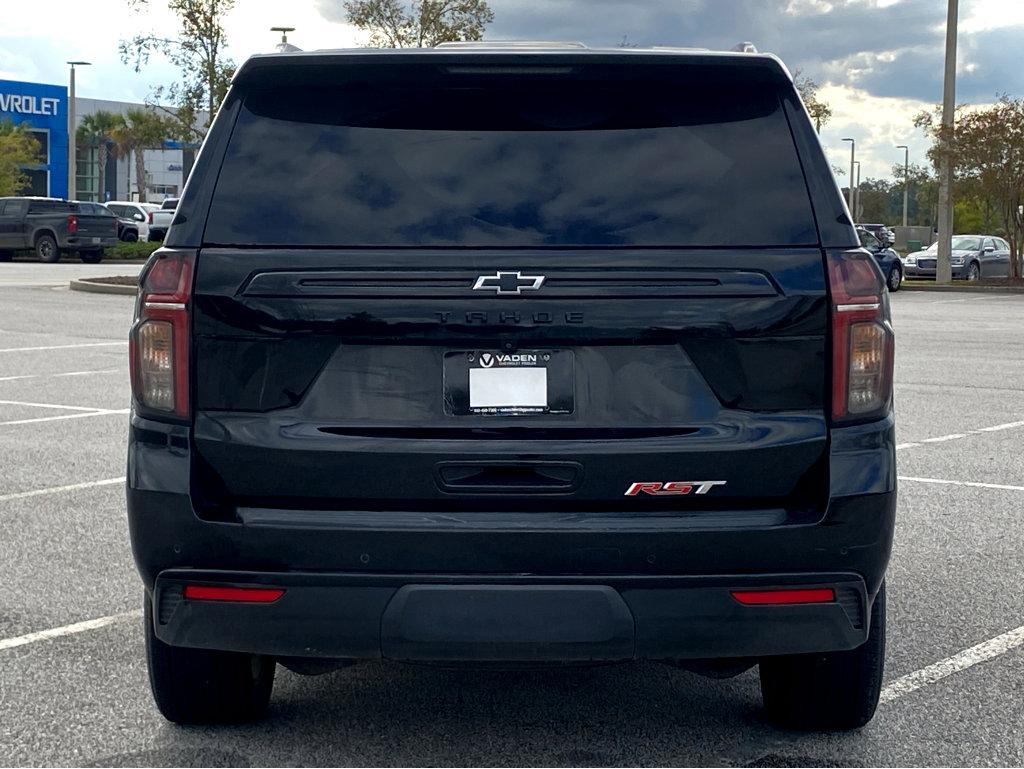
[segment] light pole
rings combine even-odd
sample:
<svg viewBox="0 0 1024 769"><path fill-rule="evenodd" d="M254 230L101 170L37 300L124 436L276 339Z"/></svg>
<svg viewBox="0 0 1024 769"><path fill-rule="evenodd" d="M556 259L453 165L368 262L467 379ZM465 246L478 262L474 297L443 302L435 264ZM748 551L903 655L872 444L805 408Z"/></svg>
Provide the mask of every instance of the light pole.
<svg viewBox="0 0 1024 769"><path fill-rule="evenodd" d="M845 142L850 142L851 146L850 169L848 204L851 211L851 217L856 218L853 210L854 202L853 197L854 193L855 151L855 139L851 138L845 138L841 140Z"/></svg>
<svg viewBox="0 0 1024 769"><path fill-rule="evenodd" d="M287 33L295 31L295 27L287 27L279 26L270 28L273 32L281 32L281 41L275 47L276 52L285 53L299 51L299 48L289 43L287 37Z"/></svg>
<svg viewBox="0 0 1024 769"><path fill-rule="evenodd" d="M942 122L940 133L939 180L938 203L938 255L936 277L936 283L949 284L952 278L951 271L951 243L953 232L953 199L952 195L953 175L953 163L950 154L954 129L957 43L958 0L948 0Z"/></svg>
<svg viewBox="0 0 1024 769"><path fill-rule="evenodd" d="M908 224L909 183L909 147L906 145L898 145L897 149L901 148L905 150L904 177L903 204L903 209L902 226L907 228Z"/></svg>
<svg viewBox="0 0 1024 769"><path fill-rule="evenodd" d="M91 62L81 61L68 61L70 68L69 96L68 105L68 183L67 200L73 200L77 198L76 187L76 156L77 152L76 141L76 120L75 109L76 95L75 66L89 66Z"/></svg>
<svg viewBox="0 0 1024 769"><path fill-rule="evenodd" d="M856 173L855 192L853 197L854 203L854 208L853 213L855 221L860 218L859 208L860 204L860 189L861 167L861 161L855 161Z"/></svg>

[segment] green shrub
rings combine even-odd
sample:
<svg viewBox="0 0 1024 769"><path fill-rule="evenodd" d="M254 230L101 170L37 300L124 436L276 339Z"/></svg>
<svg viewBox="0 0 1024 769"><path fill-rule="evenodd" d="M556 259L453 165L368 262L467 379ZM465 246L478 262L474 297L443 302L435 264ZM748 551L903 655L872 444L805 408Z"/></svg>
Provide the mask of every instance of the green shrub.
<svg viewBox="0 0 1024 769"><path fill-rule="evenodd" d="M146 259L163 244L156 242L137 241L135 242L118 242L115 246L106 248L104 255L104 259L114 260L121 259Z"/></svg>

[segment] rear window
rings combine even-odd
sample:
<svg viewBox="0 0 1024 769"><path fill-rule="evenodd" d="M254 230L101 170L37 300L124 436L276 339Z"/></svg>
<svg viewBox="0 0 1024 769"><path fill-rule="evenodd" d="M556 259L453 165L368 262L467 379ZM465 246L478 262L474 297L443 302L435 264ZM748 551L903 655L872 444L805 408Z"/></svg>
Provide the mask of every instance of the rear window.
<svg viewBox="0 0 1024 769"><path fill-rule="evenodd" d="M415 88L391 85L251 90L244 98L215 189L205 235L207 244L227 245L504 247L521 246L782 246L816 244L817 236L807 190L786 118L774 87L701 88L690 83L528 83L518 77L515 84L492 83L484 87Z"/></svg>

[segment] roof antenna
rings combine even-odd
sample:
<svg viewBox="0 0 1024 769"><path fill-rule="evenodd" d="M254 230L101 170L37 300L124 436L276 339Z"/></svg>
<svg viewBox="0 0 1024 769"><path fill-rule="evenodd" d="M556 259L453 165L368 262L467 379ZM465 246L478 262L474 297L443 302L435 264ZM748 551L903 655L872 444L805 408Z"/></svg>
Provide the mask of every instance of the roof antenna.
<svg viewBox="0 0 1024 769"><path fill-rule="evenodd" d="M275 47L275 51L283 53L300 51L301 49L289 43L288 44L287 33L295 31L296 28L292 27L272 27L270 31L280 32L282 33L281 40Z"/></svg>

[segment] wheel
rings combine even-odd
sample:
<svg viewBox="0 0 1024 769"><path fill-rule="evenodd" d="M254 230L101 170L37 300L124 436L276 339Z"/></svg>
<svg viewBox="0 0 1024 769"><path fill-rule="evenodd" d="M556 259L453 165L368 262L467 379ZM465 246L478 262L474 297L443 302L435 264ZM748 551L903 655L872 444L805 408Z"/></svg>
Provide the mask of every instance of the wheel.
<svg viewBox="0 0 1024 769"><path fill-rule="evenodd" d="M901 286L903 278L902 269L898 263L894 264L888 275L887 284L890 292L895 292L899 290Z"/></svg>
<svg viewBox="0 0 1024 769"><path fill-rule="evenodd" d="M123 242L135 242L139 240L138 232L135 230L126 230L122 238Z"/></svg>
<svg viewBox="0 0 1024 769"><path fill-rule="evenodd" d="M250 654L178 647L165 644L156 637L150 597L145 598L144 617L147 662L152 693L158 709L166 719L181 724L235 723L257 719L264 714L271 696L276 664L273 658Z"/></svg>
<svg viewBox="0 0 1024 769"><path fill-rule="evenodd" d="M976 262L971 262L968 269L967 276L967 280L973 282L979 280L981 276L980 265Z"/></svg>
<svg viewBox="0 0 1024 769"><path fill-rule="evenodd" d="M99 250L83 251L79 252L79 257L82 262L89 264L96 264L102 261L104 254L104 249L97 249Z"/></svg>
<svg viewBox="0 0 1024 769"><path fill-rule="evenodd" d="M60 257L60 253L56 241L52 235L46 234L42 234L37 239L35 245L35 254L42 262L51 263L59 261Z"/></svg>
<svg viewBox="0 0 1024 769"><path fill-rule="evenodd" d="M883 582L872 606L869 637L864 645L850 651L766 658L760 662L760 682L765 709L769 719L783 726L800 729L847 730L863 726L873 717L880 695L884 663L885 641L885 586Z"/></svg>

